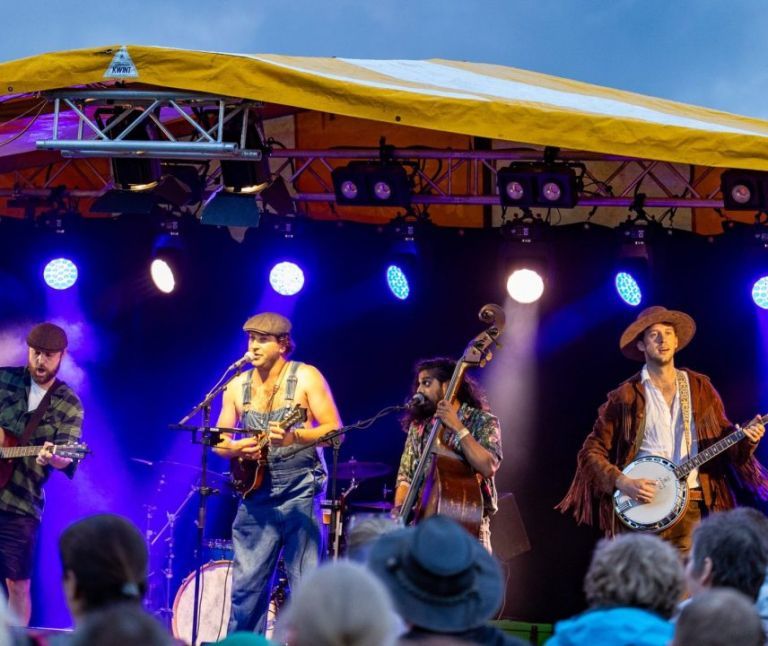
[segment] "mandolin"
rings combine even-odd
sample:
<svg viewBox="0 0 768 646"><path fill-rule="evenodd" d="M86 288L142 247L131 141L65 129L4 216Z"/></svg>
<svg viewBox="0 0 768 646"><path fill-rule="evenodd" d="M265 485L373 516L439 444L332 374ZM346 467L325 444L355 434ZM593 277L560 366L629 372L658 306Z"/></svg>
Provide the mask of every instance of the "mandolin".
<svg viewBox="0 0 768 646"><path fill-rule="evenodd" d="M269 434L264 432L259 432L259 440L257 446L259 452L254 454L254 458L237 457L230 460L231 481L234 488L241 496L246 497L261 486L264 476L264 472L267 467L267 457L269 449ZM307 409L297 405L287 412L284 418L279 421L279 425L282 430L286 431L296 424L307 420Z"/></svg>

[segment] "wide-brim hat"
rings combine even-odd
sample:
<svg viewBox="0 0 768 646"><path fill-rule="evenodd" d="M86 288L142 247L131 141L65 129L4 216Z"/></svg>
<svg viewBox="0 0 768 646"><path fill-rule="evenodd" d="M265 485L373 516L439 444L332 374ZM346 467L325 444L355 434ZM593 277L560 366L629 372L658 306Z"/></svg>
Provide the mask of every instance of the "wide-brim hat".
<svg viewBox="0 0 768 646"><path fill-rule="evenodd" d="M292 328L290 320L280 314L272 312L265 312L253 316L248 319L243 326L243 330L247 332L253 332L261 334L273 335L277 337L289 335Z"/></svg>
<svg viewBox="0 0 768 646"><path fill-rule="evenodd" d="M692 339L696 331L696 325L692 317L680 311L670 310L662 306L652 306L641 311L634 322L627 327L621 336L619 344L622 353L627 357L634 360L645 361L645 356L637 347L637 340L647 328L658 323L668 324L674 326L678 341L678 350L683 349Z"/></svg>
<svg viewBox="0 0 768 646"><path fill-rule="evenodd" d="M450 519L440 516L431 516L415 526L384 534L373 544L367 564L388 587L400 615L408 624L442 633L462 632L484 625L496 612L503 598L503 579L500 567L492 555L462 527Z"/></svg>

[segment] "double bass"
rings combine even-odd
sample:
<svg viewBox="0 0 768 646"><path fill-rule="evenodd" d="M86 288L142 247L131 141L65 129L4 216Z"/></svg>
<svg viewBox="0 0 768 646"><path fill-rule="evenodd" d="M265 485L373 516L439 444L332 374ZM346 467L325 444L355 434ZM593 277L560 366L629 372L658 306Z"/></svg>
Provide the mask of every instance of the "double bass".
<svg viewBox="0 0 768 646"><path fill-rule="evenodd" d="M459 522L474 536L478 536L483 513L483 503L480 485L481 478L463 457L444 445L443 436L445 428L441 420L435 419L430 429L423 451L415 469L409 489L399 514L399 520L404 524L437 514L445 515ZM499 344L498 339L505 325L505 315L503 309L495 304L486 304L479 312L479 319L490 326L470 341L458 362L446 390L445 399L453 404L467 369L474 366L484 367L491 358L491 350Z"/></svg>

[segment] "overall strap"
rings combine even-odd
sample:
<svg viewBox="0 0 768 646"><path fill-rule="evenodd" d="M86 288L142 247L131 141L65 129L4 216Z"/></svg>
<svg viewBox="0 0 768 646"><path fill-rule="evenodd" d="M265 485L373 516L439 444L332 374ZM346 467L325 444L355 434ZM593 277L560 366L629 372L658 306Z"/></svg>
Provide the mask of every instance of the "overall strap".
<svg viewBox="0 0 768 646"><path fill-rule="evenodd" d="M292 361L290 363L286 380L285 401L290 403L294 400L298 379L296 375L297 370L302 364L302 362Z"/></svg>
<svg viewBox="0 0 768 646"><path fill-rule="evenodd" d="M242 387L242 402L243 412L245 413L250 410L251 400L251 388L253 369L246 371Z"/></svg>

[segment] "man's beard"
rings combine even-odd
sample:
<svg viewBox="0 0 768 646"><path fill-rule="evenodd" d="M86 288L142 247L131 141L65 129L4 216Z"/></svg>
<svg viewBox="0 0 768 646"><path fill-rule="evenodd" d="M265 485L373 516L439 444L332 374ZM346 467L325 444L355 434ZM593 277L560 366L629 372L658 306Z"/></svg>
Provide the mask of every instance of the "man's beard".
<svg viewBox="0 0 768 646"><path fill-rule="evenodd" d="M425 399L424 403L417 406L413 407L411 415L414 422L423 422L432 418L436 412L436 403L428 399Z"/></svg>
<svg viewBox="0 0 768 646"><path fill-rule="evenodd" d="M39 385L46 384L53 380L58 373L61 366L61 359L53 371L46 370L42 375L38 373L36 367L30 363L28 366L32 380Z"/></svg>

